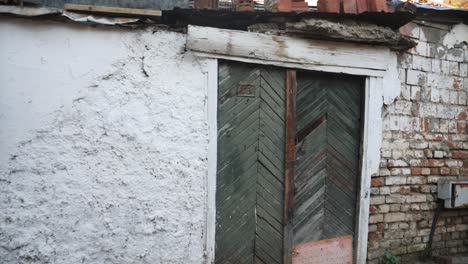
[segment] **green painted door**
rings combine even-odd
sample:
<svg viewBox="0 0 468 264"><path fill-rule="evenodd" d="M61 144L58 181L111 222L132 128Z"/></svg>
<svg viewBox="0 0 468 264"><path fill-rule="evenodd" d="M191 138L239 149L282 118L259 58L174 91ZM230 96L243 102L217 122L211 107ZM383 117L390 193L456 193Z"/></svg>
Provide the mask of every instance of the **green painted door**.
<svg viewBox="0 0 468 264"><path fill-rule="evenodd" d="M362 79L335 74L322 74L298 72L297 79L296 118L296 152L294 206L293 227L293 245L295 246L309 242L354 235L360 164L361 117Z"/></svg>
<svg viewBox="0 0 468 264"><path fill-rule="evenodd" d="M216 263L282 263L283 225L283 193L285 133L285 69L248 64L219 61L218 116L218 150L216 212Z"/></svg>
<svg viewBox="0 0 468 264"><path fill-rule="evenodd" d="M283 263L283 249L284 231L287 230L287 252L291 252L292 248L316 241L354 235L359 174L362 79L342 75L305 72L289 75L288 89L296 84L296 97L293 92L286 95L286 69L231 62L219 61L218 117L218 150L216 208L216 263ZM295 107L289 108L288 124L296 124L294 128L296 144L292 150L285 150L286 130L286 102L295 101ZM295 154L294 175L285 176L285 151ZM290 205L284 206L285 193L292 198L292 217L284 229L284 211L290 216ZM294 192L285 190L284 179L294 176ZM288 138L293 142L294 132L288 132Z"/></svg>

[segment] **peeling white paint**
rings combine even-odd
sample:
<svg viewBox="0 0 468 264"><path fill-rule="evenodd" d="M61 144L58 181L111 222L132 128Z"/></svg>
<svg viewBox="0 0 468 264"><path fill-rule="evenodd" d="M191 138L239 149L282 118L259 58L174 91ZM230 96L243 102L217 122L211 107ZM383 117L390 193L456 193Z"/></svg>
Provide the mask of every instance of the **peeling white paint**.
<svg viewBox="0 0 468 264"><path fill-rule="evenodd" d="M458 44L465 42L467 45L468 43L468 25L462 24L458 24L453 27L449 33L445 35L442 41L442 42L444 46L449 48L453 47Z"/></svg>
<svg viewBox="0 0 468 264"><path fill-rule="evenodd" d="M208 129L205 106L205 78L199 63L188 53L183 53L186 36L176 33L147 30L124 30L44 22L9 19L2 19L0 27L0 144L0 258L2 263L203 263L206 221Z"/></svg>
<svg viewBox="0 0 468 264"><path fill-rule="evenodd" d="M387 62L388 62L388 69L385 74L383 78L383 102L387 105L392 104L396 98L400 95L401 91L401 82L399 78L398 67L398 63L397 56L393 51L389 51Z"/></svg>

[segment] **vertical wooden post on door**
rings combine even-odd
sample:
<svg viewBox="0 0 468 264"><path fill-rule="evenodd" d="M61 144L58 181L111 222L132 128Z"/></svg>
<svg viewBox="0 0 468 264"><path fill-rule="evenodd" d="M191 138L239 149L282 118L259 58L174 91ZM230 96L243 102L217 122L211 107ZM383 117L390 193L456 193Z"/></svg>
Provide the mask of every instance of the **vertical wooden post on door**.
<svg viewBox="0 0 468 264"><path fill-rule="evenodd" d="M284 254L283 256L285 264L290 264L292 261L292 252L293 228L292 224L294 189L294 175L295 153L296 115L296 70L287 70L286 87L286 137L285 160L284 199L284 239L283 250Z"/></svg>

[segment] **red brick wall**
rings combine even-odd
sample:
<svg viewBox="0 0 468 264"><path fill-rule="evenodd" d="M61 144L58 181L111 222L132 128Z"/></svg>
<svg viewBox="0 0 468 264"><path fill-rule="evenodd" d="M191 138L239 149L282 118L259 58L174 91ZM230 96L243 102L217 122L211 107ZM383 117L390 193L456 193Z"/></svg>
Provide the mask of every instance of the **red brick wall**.
<svg viewBox="0 0 468 264"><path fill-rule="evenodd" d="M428 240L437 197L437 181L442 178L456 179L468 175L467 106L468 76L468 54L466 42L449 43L454 26L424 22L415 22L406 26L401 31L418 41L418 47L399 55L400 78L402 83L402 92L398 99L384 110L384 128L380 171L372 180L368 253L369 263L378 263L384 253L389 252L402 256L404 263L411 263L408 259L415 259L425 248ZM468 252L468 209L443 211L434 236L433 251L435 255L444 255L463 252Z"/></svg>

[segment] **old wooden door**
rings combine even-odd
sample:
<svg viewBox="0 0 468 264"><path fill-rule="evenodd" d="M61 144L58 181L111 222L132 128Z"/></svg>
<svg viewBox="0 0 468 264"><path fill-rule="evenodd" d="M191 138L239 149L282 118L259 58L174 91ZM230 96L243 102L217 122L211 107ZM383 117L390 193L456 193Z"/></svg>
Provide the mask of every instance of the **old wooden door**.
<svg viewBox="0 0 468 264"><path fill-rule="evenodd" d="M352 261L359 172L362 80L344 75L298 72L272 67L221 61L219 67L218 110L218 150L216 208L216 263L282 263L292 259L293 263L346 263ZM338 239L341 249L333 248L333 252L325 253L324 240L329 242ZM297 159L291 161L290 149ZM292 92L292 87L296 87L296 93ZM289 148L285 147L287 140Z"/></svg>
<svg viewBox="0 0 468 264"><path fill-rule="evenodd" d="M219 69L218 110L218 152L216 208L216 263L282 263L283 235L283 196L285 128L285 71L277 68L230 62L220 62Z"/></svg>
<svg viewBox="0 0 468 264"><path fill-rule="evenodd" d="M353 239L355 228L357 194L360 165L361 116L362 80L358 78L335 74L319 74L307 72L298 72L297 77L296 120L296 159L294 181L293 240L294 250L293 263L351 263L353 258Z"/></svg>

